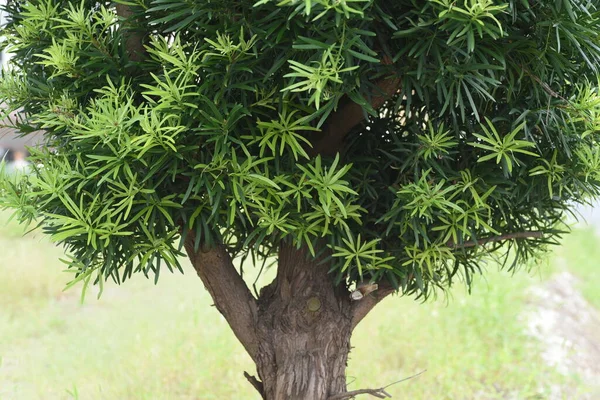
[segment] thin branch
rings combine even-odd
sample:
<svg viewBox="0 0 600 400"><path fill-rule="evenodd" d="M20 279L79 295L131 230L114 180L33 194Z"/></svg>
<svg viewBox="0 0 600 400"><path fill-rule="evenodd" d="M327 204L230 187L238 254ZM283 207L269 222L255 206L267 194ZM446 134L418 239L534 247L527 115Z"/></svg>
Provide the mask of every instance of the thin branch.
<svg viewBox="0 0 600 400"><path fill-rule="evenodd" d="M343 400L348 399L354 397L358 395L367 394L377 398L393 398L385 389L389 388L389 387L408 380L417 377L427 371L423 369L423 371L403 379L399 380L381 388L375 389L363 389L346 392L334 395L328 398L328 400Z"/></svg>
<svg viewBox="0 0 600 400"><path fill-rule="evenodd" d="M384 389L388 388L389 387L400 383L417 377L426 372L428 370L426 369L415 374L410 376L391 383L384 387Z"/></svg>
<svg viewBox="0 0 600 400"><path fill-rule="evenodd" d="M230 256L223 245L217 245L209 249L194 250L194 234L189 232L184 244L187 253L198 275L211 296L217 309L225 318L235 335L245 348L253 360L257 361L259 344L256 328L258 306L256 300L234 266Z"/></svg>
<svg viewBox="0 0 600 400"><path fill-rule="evenodd" d="M354 329L363 318L382 300L387 296L395 291L394 287L390 284L385 282L379 282L376 290L352 303L352 329ZM494 242L515 239L542 238L544 233L540 231L529 231L525 232L518 232L495 236L469 241L462 243L456 244L451 241L446 244L449 247L454 250L479 246Z"/></svg>
<svg viewBox="0 0 600 400"><path fill-rule="evenodd" d="M523 232L518 232L484 238L476 240L473 240L457 244L456 244L451 241L447 243L447 246L453 249L457 249L480 246L488 243L501 241L515 239L539 238L543 238L543 232L539 231L527 231Z"/></svg>
<svg viewBox="0 0 600 400"><path fill-rule="evenodd" d="M328 398L328 400L342 400L351 398L360 395L367 394L377 398L383 399L387 398L391 398L393 397L382 388L378 389L363 389L346 392L335 395Z"/></svg>
<svg viewBox="0 0 600 400"><path fill-rule="evenodd" d="M354 329L358 324L378 303L395 290L389 283L380 282L377 290L374 291L368 295L359 299L353 303L352 314L352 329ZM455 243L451 241L445 244L449 247L454 250L470 247L482 246L488 243L497 242L514 239L538 239L544 236L544 233L540 231L532 231L528 232L522 232L508 233L503 235L493 236L476 240L472 240L462 243Z"/></svg>
<svg viewBox="0 0 600 400"><path fill-rule="evenodd" d="M521 64L521 67L526 74L530 76L533 80L539 84L546 93L552 97L562 100L570 104L570 101L562 96L557 92L552 89L548 84L544 82L536 75L531 72L528 68Z"/></svg>

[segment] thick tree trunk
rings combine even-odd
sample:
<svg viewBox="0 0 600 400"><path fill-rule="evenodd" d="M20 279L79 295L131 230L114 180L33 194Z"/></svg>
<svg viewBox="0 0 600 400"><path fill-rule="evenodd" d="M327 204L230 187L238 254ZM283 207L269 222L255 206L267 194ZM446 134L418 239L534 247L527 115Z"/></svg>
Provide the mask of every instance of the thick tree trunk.
<svg viewBox="0 0 600 400"><path fill-rule="evenodd" d="M349 296L345 287L335 287L325 265L318 265L318 261L309 259L305 253L283 244L280 252L277 279L262 291L259 303L257 330L259 338L259 353L256 361L258 373L263 383L263 396L268 400L325 400L333 395L346 392L346 382L345 371L349 352L352 322Z"/></svg>
<svg viewBox="0 0 600 400"><path fill-rule="evenodd" d="M245 375L265 400L324 400L346 392L346 378L345 373L350 347L350 337L355 325L382 299L392 291L387 288L370 294L360 301L352 302L345 284L335 285L328 271L329 266L309 256L305 249L297 249L283 242L280 248L277 275L274 281L263 289L258 300L254 298L235 268L224 247L218 246L211 249L195 251L193 247L193 238L191 234L186 241L186 249L194 267L213 298L216 307L228 322L236 336L244 346L256 364L259 379Z"/></svg>

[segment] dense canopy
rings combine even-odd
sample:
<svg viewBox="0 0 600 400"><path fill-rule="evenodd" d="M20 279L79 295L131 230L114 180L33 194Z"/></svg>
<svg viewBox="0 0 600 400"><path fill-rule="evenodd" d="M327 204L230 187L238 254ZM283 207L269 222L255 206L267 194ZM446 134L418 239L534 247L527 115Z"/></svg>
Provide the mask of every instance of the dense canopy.
<svg viewBox="0 0 600 400"><path fill-rule="evenodd" d="M140 0L127 5L87 0L8 0L4 44L14 56L1 81L0 94L7 112L21 111L15 125L23 134L43 129L46 146L32 151L32 174L2 181L2 205L17 208L21 220L38 219L46 232L69 249L70 265L85 281L124 280L137 271L157 277L163 268L178 269L182 238L193 233L197 247L225 243L232 254L259 260L275 254L283 239L316 253L330 251L332 271L340 281L386 280L407 293L430 294L433 287L447 287L458 273L468 282L484 256L508 243L515 265L530 257L561 234L556 227L568 208L598 194L600 180L598 66L600 62L600 2L579 0L276 0Z"/></svg>

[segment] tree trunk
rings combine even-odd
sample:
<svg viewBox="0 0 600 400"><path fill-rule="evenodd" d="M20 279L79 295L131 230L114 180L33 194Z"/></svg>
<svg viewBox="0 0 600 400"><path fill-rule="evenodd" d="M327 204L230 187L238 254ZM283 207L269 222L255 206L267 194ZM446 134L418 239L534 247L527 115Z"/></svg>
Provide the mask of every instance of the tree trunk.
<svg viewBox="0 0 600 400"><path fill-rule="evenodd" d="M335 285L332 276L328 273L329 265L311 257L305 249L297 249L286 243L280 245L277 275L273 282L262 289L259 299L255 299L240 276L224 246L195 251L192 233L186 240L185 247L193 265L213 299L216 307L226 320L255 363L260 381L246 373L247 378L265 400L324 400L346 392L346 380L345 373L350 347L350 338L353 329L378 302L394 290L390 287L379 290L366 296L362 300L352 302L345 284Z"/></svg>
<svg viewBox="0 0 600 400"><path fill-rule="evenodd" d="M263 385L263 397L268 400L325 400L333 395L346 392L346 380L345 373L350 344L352 322L349 296L345 287L334 287L331 277L327 272L327 265L319 265L317 260L309 259L303 250L297 250L283 243L279 255L278 275L274 282L262 291L259 303L257 330L259 341L259 350L256 362L258 373Z"/></svg>

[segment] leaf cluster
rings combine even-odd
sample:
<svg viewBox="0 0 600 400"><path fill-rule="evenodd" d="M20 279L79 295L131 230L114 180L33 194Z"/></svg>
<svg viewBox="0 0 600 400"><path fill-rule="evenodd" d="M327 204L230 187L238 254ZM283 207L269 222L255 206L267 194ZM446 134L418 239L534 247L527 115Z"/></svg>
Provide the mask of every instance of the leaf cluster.
<svg viewBox="0 0 600 400"><path fill-rule="evenodd" d="M515 267L556 241L561 232L555 228L572 206L598 195L600 178L598 65L600 61L600 1L462 0L381 0L232 1L142 0L129 4L132 16L118 16L113 2L50 0L11 1L4 8L10 21L3 27L4 46L15 54L0 83L0 97L9 110L22 112L15 125L24 133L43 130L46 147L32 151L32 174L15 179L5 175L0 186L1 205L17 209L21 220L36 219L47 233L69 250L68 266L85 282L122 281L138 271L158 279L162 266L177 270L183 242L192 231L196 247L224 243L234 255L260 260L276 254L283 239L308 248L313 255L325 255L339 282L387 280L406 293L430 294L435 287L447 288L458 275L467 281L497 249L514 252L503 259ZM350 102L361 105L364 122L355 127L332 158L313 153L312 143L332 129L328 122ZM392 76L400 80L400 89L377 110L370 104L382 93L379 84ZM143 61L129 59L128 41L136 32L146 39ZM479 242L492 237L524 232L543 232L544 236L526 240Z"/></svg>

